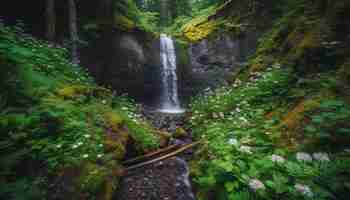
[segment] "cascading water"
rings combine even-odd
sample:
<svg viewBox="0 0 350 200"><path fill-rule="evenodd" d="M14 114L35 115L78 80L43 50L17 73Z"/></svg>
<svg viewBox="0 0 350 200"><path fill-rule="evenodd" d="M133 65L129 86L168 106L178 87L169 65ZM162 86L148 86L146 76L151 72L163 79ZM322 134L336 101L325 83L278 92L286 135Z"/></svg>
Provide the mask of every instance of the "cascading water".
<svg viewBox="0 0 350 200"><path fill-rule="evenodd" d="M177 82L176 65L176 54L175 50L174 43L171 37L170 37L165 34L161 34L160 39L160 52L162 68L161 69L162 88L161 95L161 104L160 111L168 113L182 113L185 111L181 107L179 102Z"/></svg>

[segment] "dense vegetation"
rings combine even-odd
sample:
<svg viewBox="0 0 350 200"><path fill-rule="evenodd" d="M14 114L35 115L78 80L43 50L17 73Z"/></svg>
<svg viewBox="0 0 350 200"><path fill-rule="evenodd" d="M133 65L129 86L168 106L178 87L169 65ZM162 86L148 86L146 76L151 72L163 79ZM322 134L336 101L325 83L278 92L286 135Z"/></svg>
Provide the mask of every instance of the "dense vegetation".
<svg viewBox="0 0 350 200"><path fill-rule="evenodd" d="M99 192L111 196L112 188L116 187L118 176L114 176L105 187L106 176L111 176L119 166L119 161L124 157L128 143L132 143L137 151L142 152L157 148L159 144L159 136L156 131L136 114L136 105L124 96L116 96L108 89L97 86L89 75L79 66L71 64L66 50L59 47L54 47L46 42L35 39L23 33L20 24L12 28L0 24L1 92L1 116L0 120L1 136L1 182L0 197L4 199L42 199L46 195L41 192L49 191L47 182L52 182L51 177L59 172L62 177L75 173L73 185L67 186L75 189L74 194L66 194L77 198L86 192L94 197ZM68 183L60 183L58 179L56 184L70 184Z"/></svg>
<svg viewBox="0 0 350 200"><path fill-rule="evenodd" d="M281 15L263 16L275 19L274 23L260 40L258 49L245 68L234 78L232 86L218 89L194 100L191 106L192 116L190 125L196 137L207 142L197 154L200 159L193 161L192 168L195 181L200 189L199 196L204 199L210 198L221 199L346 199L348 195L349 167L348 147L350 108L348 97L348 63L349 44L346 39L350 27L340 22L349 16L344 13L350 4L343 2L328 3L326 7L322 7L322 1L309 2L298 1L285 6ZM227 19L232 18L239 22L249 23L256 27L255 22L248 19L243 19L233 11L231 14L226 14L213 21L222 20L222 24L228 23ZM193 40L203 37L200 31L193 31ZM234 33L244 34L245 29L235 29ZM194 25L194 29L208 30L207 28ZM201 24L210 23L207 18L203 18ZM259 16L259 11L251 15ZM215 30L207 34L217 34Z"/></svg>
<svg viewBox="0 0 350 200"><path fill-rule="evenodd" d="M59 18L56 22L61 29L45 40L26 34L25 27L31 28L20 21L10 26L0 22L0 199L92 199L111 200L117 190L120 177L123 173L121 162L128 154L139 155L155 150L167 144L168 134L153 127L140 113L139 106L129 97L114 90L107 85L98 85L85 67L72 63L72 52L61 46L71 47L74 42L82 48L105 36L108 44L113 43L109 36L115 33L147 33L156 39L161 31L173 35L185 48L204 39L211 40L224 34L238 40L254 32L261 32L256 51L246 61L235 74L230 74L230 85L205 91L191 100L184 129L178 127L177 131L184 135L187 130L201 145L195 150L190 163L191 175L198 199L238 200L269 199L329 199L346 200L350 194L350 70L349 15L350 3L346 0L331 1L327 0L251 0L247 1L229 0L123 0L119 1L103 0L101 4L77 1L77 27L81 41L70 38L68 25ZM107 56L113 48L106 48ZM43 34L36 34L43 38Z"/></svg>

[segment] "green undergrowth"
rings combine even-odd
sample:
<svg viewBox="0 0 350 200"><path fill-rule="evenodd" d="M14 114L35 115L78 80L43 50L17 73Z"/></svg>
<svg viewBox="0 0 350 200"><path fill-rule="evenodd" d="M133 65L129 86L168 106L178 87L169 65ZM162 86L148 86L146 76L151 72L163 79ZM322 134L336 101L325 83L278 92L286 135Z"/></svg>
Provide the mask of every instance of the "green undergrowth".
<svg viewBox="0 0 350 200"><path fill-rule="evenodd" d="M229 88L223 88L194 100L191 106L192 115L190 125L196 138L204 140L204 144L197 152L197 160L192 162L192 174L199 190L199 197L205 199L215 192L215 199L326 199L333 198L335 193L338 199L345 199L349 191L348 184L349 179L340 176L340 174L349 174L348 168L350 164L347 151L348 145L338 146L345 138L349 138L349 128L346 123L350 118L350 106L344 99L330 95L320 94L315 86L309 97L302 101L307 101L300 110L294 111L295 94L292 85L294 78L290 70L282 69L278 64L260 72L251 74L249 79L245 81L236 80L235 84ZM297 130L285 123L286 116L291 121L299 124ZM310 192L301 193L299 186L310 189ZM302 160L300 152L307 152L306 160ZM323 155L322 159L317 155ZM313 160L310 155L314 155Z"/></svg>
<svg viewBox="0 0 350 200"><path fill-rule="evenodd" d="M138 115L135 104L126 97L113 95L112 90L97 86L84 69L77 65L71 64L68 58L68 52L64 49L33 38L23 32L20 26L10 27L0 24L0 111L0 147L1 151L0 184L0 198L5 199L43 199L48 185L48 181L60 176L69 178L64 180L75 180L64 183L55 182L55 184L66 184L76 191L75 195L86 193L93 196L97 193L104 193L103 199L111 199L116 186L118 177L115 173L120 166L119 161L125 157L127 144L131 142L140 153L158 148L159 142L159 137L154 129ZM70 174L74 170L85 167L93 170L86 172ZM92 181L91 176L98 178Z"/></svg>
<svg viewBox="0 0 350 200"><path fill-rule="evenodd" d="M196 139L201 139L204 143L196 152L195 159L191 163L191 171L197 190L197 198L202 199L230 199L234 200L267 199L347 199L350 192L349 184L350 166L349 148L350 132L348 122L350 118L349 84L347 80L348 70L349 44L345 41L349 26L341 22L349 18L345 11L350 6L344 1L332 2L326 7L320 7L320 1L316 2L296 1L282 17L276 19L275 23L260 40L256 53L249 61L247 67L234 77L232 85L212 91L194 98L190 106L191 118L187 128L191 128Z"/></svg>
<svg viewBox="0 0 350 200"><path fill-rule="evenodd" d="M177 17L171 25L171 26L166 29L165 31L170 33L178 37L182 37L184 35L186 36L185 39L193 41L205 38L207 36L211 33L216 30L216 27L217 23L213 23L213 22L208 24L207 20L210 15L214 14L216 9L217 9L217 5L212 5L205 9L203 9L199 11L193 16L181 16ZM197 27L200 26L200 28Z"/></svg>
<svg viewBox="0 0 350 200"><path fill-rule="evenodd" d="M98 30L103 28L107 25L115 29L125 32L132 32L137 30L141 30L150 33L155 33L159 32L159 13L157 12L146 11L138 8L133 0L120 0L122 1L117 1L113 3L113 18L112 20L101 17L91 20L84 22L83 29L87 34L93 35L98 33Z"/></svg>

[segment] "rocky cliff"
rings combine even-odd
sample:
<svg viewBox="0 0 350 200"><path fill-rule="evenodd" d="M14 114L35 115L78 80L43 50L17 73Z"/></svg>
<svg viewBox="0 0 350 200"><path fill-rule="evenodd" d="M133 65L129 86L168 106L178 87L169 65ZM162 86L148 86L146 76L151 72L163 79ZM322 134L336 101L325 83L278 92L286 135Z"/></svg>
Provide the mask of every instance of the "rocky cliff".
<svg viewBox="0 0 350 200"><path fill-rule="evenodd" d="M157 83L159 79L160 54L159 39L155 34L145 32L140 30L126 31L115 29L111 35L111 36L104 35L92 45L88 47L85 51L83 59L85 64L100 83L111 87L118 93L126 93L141 101L148 101L149 104L155 101L158 95L159 87Z"/></svg>

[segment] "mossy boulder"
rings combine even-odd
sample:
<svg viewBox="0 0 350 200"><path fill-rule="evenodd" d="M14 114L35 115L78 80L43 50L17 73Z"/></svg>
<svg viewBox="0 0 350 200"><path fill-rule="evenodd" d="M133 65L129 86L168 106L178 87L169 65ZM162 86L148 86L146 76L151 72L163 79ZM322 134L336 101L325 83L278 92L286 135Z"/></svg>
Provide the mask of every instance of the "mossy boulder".
<svg viewBox="0 0 350 200"><path fill-rule="evenodd" d="M126 151L126 146L127 144L129 139L129 135L126 131L120 130L117 132L113 132L112 130L108 130L106 133L105 139L104 142L104 151L112 155L113 159L119 160L124 158L125 155L127 150Z"/></svg>
<svg viewBox="0 0 350 200"><path fill-rule="evenodd" d="M59 171L56 177L56 181L54 183L54 189L51 195L53 198L62 199L89 199L93 198L99 200L112 200L113 196L116 191L118 187L119 180L120 174L116 173L116 172L120 171L120 167L116 162L111 165L102 165L89 162L85 163L81 163L81 166L75 166L66 168Z"/></svg>
<svg viewBox="0 0 350 200"><path fill-rule="evenodd" d="M107 128L111 129L113 131L118 132L123 125L123 119L118 113L111 111L104 114L104 120Z"/></svg>
<svg viewBox="0 0 350 200"><path fill-rule="evenodd" d="M186 131L181 127L177 127L175 131L174 136L175 138L179 138L186 137L188 135Z"/></svg>
<svg viewBox="0 0 350 200"><path fill-rule="evenodd" d="M106 98L111 98L111 91L108 89L102 87L82 85L76 85L64 85L60 87L57 91L58 96L62 97L66 99L73 99L79 96L90 96L108 99Z"/></svg>
<svg viewBox="0 0 350 200"><path fill-rule="evenodd" d="M159 137L159 143L160 147L166 147L164 146L168 145L169 139L171 138L171 134L169 132L163 131L158 131L157 134Z"/></svg>
<svg viewBox="0 0 350 200"><path fill-rule="evenodd" d="M69 99L67 98L73 98L79 95L81 95L87 93L89 89L85 86L81 85L66 85L59 89L58 90L57 92L59 96Z"/></svg>
<svg viewBox="0 0 350 200"><path fill-rule="evenodd" d="M82 172L78 180L79 187L80 187L82 191L84 191L95 194L99 192L104 189L105 182L107 181L107 178L110 174L109 170L105 167L100 166L96 164L88 163L82 168Z"/></svg>

